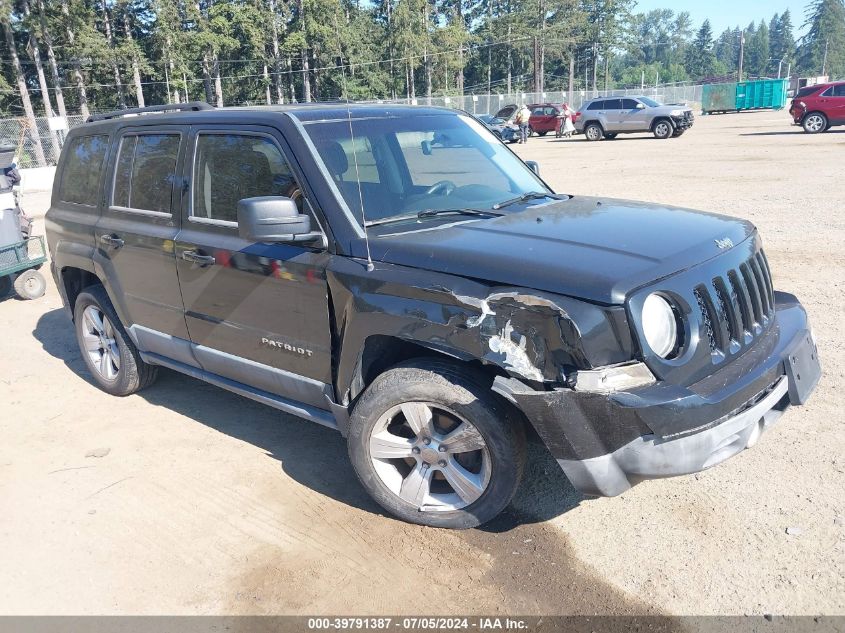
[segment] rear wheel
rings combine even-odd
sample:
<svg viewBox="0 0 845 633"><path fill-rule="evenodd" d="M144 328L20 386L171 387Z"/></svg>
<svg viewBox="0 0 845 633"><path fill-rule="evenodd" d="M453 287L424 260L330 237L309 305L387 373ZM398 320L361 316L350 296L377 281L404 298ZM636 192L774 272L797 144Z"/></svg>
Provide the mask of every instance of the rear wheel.
<svg viewBox="0 0 845 633"><path fill-rule="evenodd" d="M144 362L122 325L103 287L99 285L86 288L76 299L74 317L78 344L85 363L98 386L111 395L124 396L137 392L153 383L157 374L157 368Z"/></svg>
<svg viewBox="0 0 845 633"><path fill-rule="evenodd" d="M547 135L548 134L548 130L540 132L537 132L538 136L543 137Z"/></svg>
<svg viewBox="0 0 845 633"><path fill-rule="evenodd" d="M14 282L14 289L20 298L30 300L40 298L46 292L46 281L42 274L34 269L29 269L18 275Z"/></svg>
<svg viewBox="0 0 845 633"><path fill-rule="evenodd" d="M666 139L670 138L673 134L674 130L672 124L668 120L662 119L655 123L653 130L654 138L661 139Z"/></svg>
<svg viewBox="0 0 845 633"><path fill-rule="evenodd" d="M520 482L525 456L525 436L521 421L512 419L506 405L471 373L454 364L433 360L416 360L396 367L379 376L362 395L353 412L348 439L349 456L361 483L381 506L402 520L431 526L462 529L477 526L495 517L509 503Z"/></svg>
<svg viewBox="0 0 845 633"><path fill-rule="evenodd" d="M812 134L820 133L826 130L828 126L828 119L823 113L817 112L812 112L805 117L802 123L802 126L805 132Z"/></svg>
<svg viewBox="0 0 845 633"><path fill-rule="evenodd" d="M585 138L589 141L598 141L602 139L603 135L603 131L600 125L596 123L591 123L586 126L584 132Z"/></svg>

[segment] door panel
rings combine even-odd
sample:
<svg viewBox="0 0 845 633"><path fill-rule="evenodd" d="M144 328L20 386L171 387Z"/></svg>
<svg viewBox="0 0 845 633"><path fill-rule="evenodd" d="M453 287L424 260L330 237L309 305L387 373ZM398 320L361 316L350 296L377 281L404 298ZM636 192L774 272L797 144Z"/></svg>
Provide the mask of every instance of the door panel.
<svg viewBox="0 0 845 633"><path fill-rule="evenodd" d="M635 131L647 130L645 110L637 109L636 107L638 102L632 99L621 99L621 109L619 112L619 125L620 131L632 132Z"/></svg>
<svg viewBox="0 0 845 633"><path fill-rule="evenodd" d="M239 237L236 221L237 200L255 195L294 195L295 181L280 151L280 139L269 132L263 134L204 128L191 134L192 158L185 163L185 176L191 179L191 189L185 197L183 228L176 245L177 267L189 333L197 359L206 370L281 396L325 408L331 377L331 344L325 271L330 255L325 251L295 244L255 244Z"/></svg>
<svg viewBox="0 0 845 633"><path fill-rule="evenodd" d="M96 249L94 261L126 326L137 325L183 339L188 338L181 295L177 278L174 245L180 222L180 189L177 175L178 165L184 153L187 128L176 126L164 126L160 128L138 130L126 129L117 136L109 173L114 175L106 184L106 206L95 228Z"/></svg>

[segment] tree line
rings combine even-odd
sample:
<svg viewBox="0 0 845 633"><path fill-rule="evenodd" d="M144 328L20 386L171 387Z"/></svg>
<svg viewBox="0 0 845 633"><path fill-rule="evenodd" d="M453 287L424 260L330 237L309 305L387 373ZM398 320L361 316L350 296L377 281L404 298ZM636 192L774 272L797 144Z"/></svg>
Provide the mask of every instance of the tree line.
<svg viewBox="0 0 845 633"><path fill-rule="evenodd" d="M0 0L0 116L63 115L201 99L218 106L336 99L417 98L455 94L533 92L552 90L617 88L662 83L736 78L742 56L744 77L795 74L845 76L845 0L811 0L805 16L794 16L788 11L715 35L709 21L695 26L688 13L662 9L637 14L633 0L300 0ZM806 28L805 35L796 41L795 28Z"/></svg>

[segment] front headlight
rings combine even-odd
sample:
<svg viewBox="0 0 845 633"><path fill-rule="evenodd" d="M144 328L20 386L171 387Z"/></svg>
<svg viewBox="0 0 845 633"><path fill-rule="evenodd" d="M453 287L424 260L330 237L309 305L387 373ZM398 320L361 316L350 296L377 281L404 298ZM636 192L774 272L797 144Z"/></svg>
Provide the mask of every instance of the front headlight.
<svg viewBox="0 0 845 633"><path fill-rule="evenodd" d="M659 294L653 293L648 296L643 304L642 315L642 328L648 346L658 355L663 358L667 358L676 348L678 339L678 332L677 321L674 310L669 302Z"/></svg>
<svg viewBox="0 0 845 633"><path fill-rule="evenodd" d="M673 110L670 112L670 116L677 117L683 116L683 111L681 110Z"/></svg>

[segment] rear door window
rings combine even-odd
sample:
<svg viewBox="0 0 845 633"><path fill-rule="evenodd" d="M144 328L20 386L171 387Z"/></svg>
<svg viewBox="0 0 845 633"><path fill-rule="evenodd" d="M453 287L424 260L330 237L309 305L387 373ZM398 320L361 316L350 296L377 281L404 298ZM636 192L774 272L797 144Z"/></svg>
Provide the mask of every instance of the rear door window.
<svg viewBox="0 0 845 633"><path fill-rule="evenodd" d="M171 214L171 198L176 175L176 166L181 135L177 133L126 134L121 140L115 172L112 202L112 206L124 209Z"/></svg>
<svg viewBox="0 0 845 633"><path fill-rule="evenodd" d="M68 145L65 150L66 156L60 186L60 196L61 201L90 206L97 206L97 199L99 188L99 181L108 145L108 136L104 135L76 137Z"/></svg>
<svg viewBox="0 0 845 633"><path fill-rule="evenodd" d="M605 101L605 110L620 110L622 107L621 99L610 99Z"/></svg>
<svg viewBox="0 0 845 633"><path fill-rule="evenodd" d="M594 102L589 105L587 109L591 111L600 110L605 109L605 102L604 100L600 100Z"/></svg>

